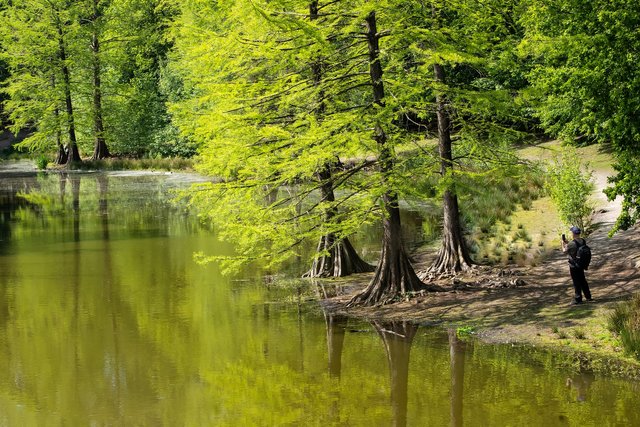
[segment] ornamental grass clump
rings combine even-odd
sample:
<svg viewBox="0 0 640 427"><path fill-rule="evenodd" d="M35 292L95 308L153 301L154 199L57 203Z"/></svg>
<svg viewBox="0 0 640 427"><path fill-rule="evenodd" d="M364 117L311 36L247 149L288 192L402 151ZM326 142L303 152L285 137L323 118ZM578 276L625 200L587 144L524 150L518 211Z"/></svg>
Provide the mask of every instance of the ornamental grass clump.
<svg viewBox="0 0 640 427"><path fill-rule="evenodd" d="M608 322L608 326L611 331L619 335L623 347L626 352L632 355L640 361L640 293L635 293L630 301L619 303L610 316Z"/></svg>

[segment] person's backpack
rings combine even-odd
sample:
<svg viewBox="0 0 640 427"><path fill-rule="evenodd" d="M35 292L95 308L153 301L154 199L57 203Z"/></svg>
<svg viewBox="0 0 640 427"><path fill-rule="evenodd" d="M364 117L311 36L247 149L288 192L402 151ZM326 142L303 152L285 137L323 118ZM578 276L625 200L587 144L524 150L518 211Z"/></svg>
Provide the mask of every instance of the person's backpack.
<svg viewBox="0 0 640 427"><path fill-rule="evenodd" d="M575 260L575 265L580 268L587 270L589 266L591 259L591 250L584 239L582 245L576 241L577 249Z"/></svg>

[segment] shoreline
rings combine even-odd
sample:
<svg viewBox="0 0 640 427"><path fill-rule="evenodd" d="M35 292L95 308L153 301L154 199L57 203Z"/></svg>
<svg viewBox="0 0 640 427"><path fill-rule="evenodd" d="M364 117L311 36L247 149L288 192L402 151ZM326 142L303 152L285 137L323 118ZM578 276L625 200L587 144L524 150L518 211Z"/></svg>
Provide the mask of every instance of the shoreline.
<svg viewBox="0 0 640 427"><path fill-rule="evenodd" d="M587 276L595 302L571 305L573 290L565 255L559 250L553 251L546 261L535 267L510 266L499 268L479 266L468 272L431 282L447 288L446 292L416 294L405 300L377 307L345 307L347 301L365 285L371 275L361 275L356 279L343 279L343 293L320 303L329 311L361 320L409 321L444 328L463 328L471 331L474 339L486 344L503 345L522 345L550 351L565 364L567 360L583 369L596 373L640 379L640 361L624 354L616 338L607 328L608 317L618 302L626 300L639 288L635 285L640 282L640 225L619 233L610 238L606 236L613 223L605 221L587 239L594 252L594 257ZM593 219L611 219L611 211L600 211ZM417 268L428 265L424 261L417 263Z"/></svg>

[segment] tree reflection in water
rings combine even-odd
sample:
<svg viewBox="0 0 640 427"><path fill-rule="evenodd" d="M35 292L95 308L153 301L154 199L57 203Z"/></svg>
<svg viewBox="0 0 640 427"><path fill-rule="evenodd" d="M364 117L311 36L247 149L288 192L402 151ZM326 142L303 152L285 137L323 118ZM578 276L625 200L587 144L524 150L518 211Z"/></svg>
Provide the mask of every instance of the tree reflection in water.
<svg viewBox="0 0 640 427"><path fill-rule="evenodd" d="M458 427L463 426L463 400L464 378L464 371L466 344L458 338L457 334L455 329L449 329L448 332L450 355L451 391L450 418L452 427Z"/></svg>
<svg viewBox="0 0 640 427"><path fill-rule="evenodd" d="M418 325L408 322L385 322L373 321L372 324L382 339L385 349L389 366L391 385L391 400L393 419L393 426L398 426L402 427L407 425L408 378L410 351L413 340L418 329Z"/></svg>

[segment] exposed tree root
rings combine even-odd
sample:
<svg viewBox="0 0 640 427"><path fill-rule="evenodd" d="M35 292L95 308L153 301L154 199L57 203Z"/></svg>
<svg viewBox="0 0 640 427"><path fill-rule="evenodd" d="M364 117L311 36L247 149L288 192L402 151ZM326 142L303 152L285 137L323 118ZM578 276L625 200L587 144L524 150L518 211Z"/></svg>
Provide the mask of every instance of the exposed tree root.
<svg viewBox="0 0 640 427"><path fill-rule="evenodd" d="M362 260L348 238L340 239L336 240L332 233L321 238L316 252L323 254L313 262L311 270L304 274L303 277L317 278L318 277L342 277L357 273L370 272L374 271L375 267Z"/></svg>
<svg viewBox="0 0 640 427"><path fill-rule="evenodd" d="M453 274L458 272L465 271L472 267L473 265L462 231L457 196L450 191L445 191L443 198L444 215L443 228L442 245L434 262L427 271L432 275Z"/></svg>
<svg viewBox="0 0 640 427"><path fill-rule="evenodd" d="M59 144L56 158L54 162L57 165L62 165L66 164L68 157L67 151L65 149L61 144Z"/></svg>
<svg viewBox="0 0 640 427"><path fill-rule="evenodd" d="M445 291L439 286L423 283L416 274L408 258L402 249L398 249L396 256L388 256L389 250L383 249L382 257L375 271L374 277L368 285L363 291L352 298L346 306L349 307L360 305L368 306L383 305L395 301L400 297L412 293L423 291Z"/></svg>

